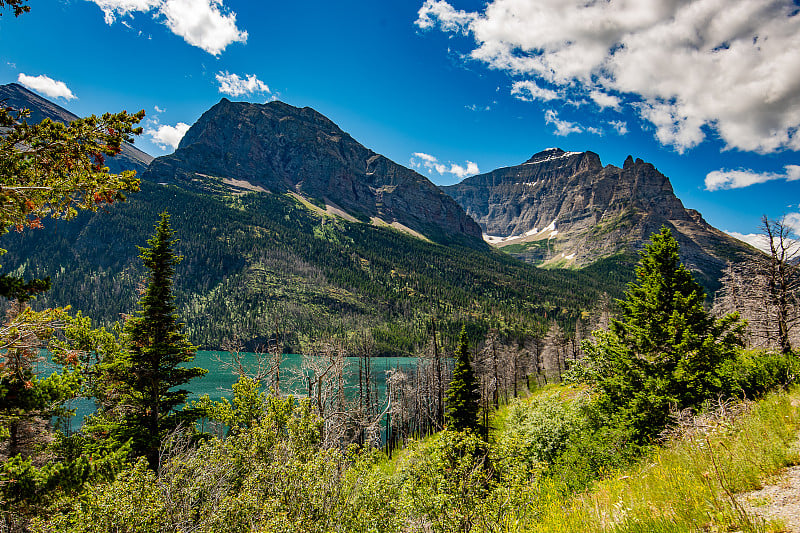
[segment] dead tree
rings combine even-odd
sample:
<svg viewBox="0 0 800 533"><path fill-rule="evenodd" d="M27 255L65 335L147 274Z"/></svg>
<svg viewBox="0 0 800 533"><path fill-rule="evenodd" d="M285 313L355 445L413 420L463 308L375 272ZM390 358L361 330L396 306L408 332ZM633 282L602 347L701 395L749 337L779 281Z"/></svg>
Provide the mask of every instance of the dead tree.
<svg viewBox="0 0 800 533"><path fill-rule="evenodd" d="M787 355L793 351L790 339L790 330L794 328L800 319L797 312L798 306L797 291L800 286L800 273L793 262L798 252L798 243L789 237L791 231L784 218L771 221L765 215L762 219L762 231L768 239L770 254L766 261L767 271L767 284L771 301L775 308L779 346L782 353Z"/></svg>
<svg viewBox="0 0 800 533"><path fill-rule="evenodd" d="M765 215L762 219L762 231L768 246L768 253L755 255L749 261L728 265L721 279L722 286L715 296L713 311L717 317L735 311L748 322L747 338L749 346L778 350L785 354L792 353L792 347L798 343L798 325L800 321L800 268L795 264L800 247L797 241L790 237L791 231L784 219L771 221Z"/></svg>

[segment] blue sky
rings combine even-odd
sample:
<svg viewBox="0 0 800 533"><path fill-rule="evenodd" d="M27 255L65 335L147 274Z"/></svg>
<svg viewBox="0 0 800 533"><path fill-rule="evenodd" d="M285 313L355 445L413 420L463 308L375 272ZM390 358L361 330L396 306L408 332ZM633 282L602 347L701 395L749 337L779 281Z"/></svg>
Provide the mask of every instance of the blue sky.
<svg viewBox="0 0 800 533"><path fill-rule="evenodd" d="M146 132L135 144L154 156L172 152L184 130L221 98L262 102L274 99L319 110L366 146L402 164L416 168L437 184L453 184L467 175L520 163L545 147L596 151L605 164L621 165L628 153L651 162L670 178L679 197L717 227L742 234L757 232L761 215L786 216L800 230L800 18L797 0L492 0L488 2L428 0L366 0L270 2L224 0L30 0L31 12L16 18L8 11L0 19L0 83L19 81L79 115L122 110L146 110Z"/></svg>

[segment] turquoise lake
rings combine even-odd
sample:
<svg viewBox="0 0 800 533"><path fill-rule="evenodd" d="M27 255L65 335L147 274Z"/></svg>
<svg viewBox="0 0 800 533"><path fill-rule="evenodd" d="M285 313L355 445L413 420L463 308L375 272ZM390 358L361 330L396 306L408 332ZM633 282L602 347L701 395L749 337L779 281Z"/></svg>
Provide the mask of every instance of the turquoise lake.
<svg viewBox="0 0 800 533"><path fill-rule="evenodd" d="M188 383L185 388L190 391L189 400L193 400L207 394L211 399L218 400L224 397L232 398L231 388L238 378L225 363L232 361L229 352L215 351L198 351L194 361L187 366L204 368L210 370L207 374ZM281 393L299 396L306 396L307 390L302 368L303 359L311 357L297 354L284 354L281 363ZM417 359L409 357L371 358L371 382L381 398L385 390L386 372L395 368L410 369L416 367ZM73 400L71 405L76 411L76 416L70 421L70 426L74 431L82 422L83 418L94 410L93 401L85 399ZM359 358L346 358L345 375L345 386L352 388L354 392L358 386ZM258 355L251 353L241 353L245 368L253 369Z"/></svg>

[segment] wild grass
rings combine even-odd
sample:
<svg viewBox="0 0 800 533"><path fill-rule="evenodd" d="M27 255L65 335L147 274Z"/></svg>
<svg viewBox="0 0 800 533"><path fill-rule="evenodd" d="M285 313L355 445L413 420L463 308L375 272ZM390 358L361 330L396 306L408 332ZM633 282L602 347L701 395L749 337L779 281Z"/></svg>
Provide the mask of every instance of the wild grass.
<svg viewBox="0 0 800 533"><path fill-rule="evenodd" d="M542 480L531 487L527 506L508 519L509 530L549 533L610 532L614 533L712 531L769 532L782 531L780 523L768 523L747 513L736 500L735 494L760 488L762 480L786 466L800 462L800 450L797 445L800 422L800 388L796 387L788 392L771 394L752 406L749 412L733 422L722 422L703 431L693 431L657 450L636 467L596 484L584 494L567 497L558 482Z"/></svg>

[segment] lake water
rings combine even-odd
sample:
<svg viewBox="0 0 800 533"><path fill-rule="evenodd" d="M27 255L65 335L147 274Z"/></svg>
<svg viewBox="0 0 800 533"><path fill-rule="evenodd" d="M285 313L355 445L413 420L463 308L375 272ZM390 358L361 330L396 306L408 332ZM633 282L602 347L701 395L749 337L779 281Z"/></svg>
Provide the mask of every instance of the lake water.
<svg viewBox="0 0 800 533"><path fill-rule="evenodd" d="M213 400L232 397L232 386L239 378L230 369L231 356L228 352L208 351L198 351L193 362L185 366L200 367L210 370L205 376L193 380L184 386L190 391L189 400L195 400L206 394ZM308 369L303 367L303 360L311 357L297 354L283 354L280 367L280 393L305 397L307 393L307 383L305 376L310 373ZM418 359L410 357L371 358L371 381L373 389L378 391L378 397L383 399L386 383L386 372L395 368L410 369L415 367ZM358 386L359 374L359 358L346 358L345 369L345 386L355 392ZM71 429L76 429L82 422L83 418L94 410L93 401L85 399L73 400L71 405L76 411L76 416L70 423ZM256 370L259 355L251 353L241 353L241 359L244 367L250 371Z"/></svg>

